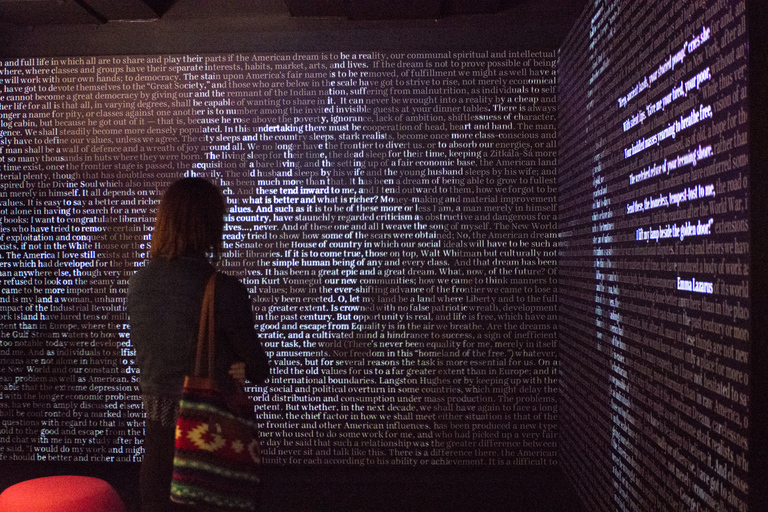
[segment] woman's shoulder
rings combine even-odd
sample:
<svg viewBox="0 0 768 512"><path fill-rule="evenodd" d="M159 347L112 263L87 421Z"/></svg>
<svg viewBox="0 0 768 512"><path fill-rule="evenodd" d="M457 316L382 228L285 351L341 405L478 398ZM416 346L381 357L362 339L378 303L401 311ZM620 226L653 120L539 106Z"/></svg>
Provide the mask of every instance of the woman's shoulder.
<svg viewBox="0 0 768 512"><path fill-rule="evenodd" d="M129 282L129 290L147 286L153 288L204 288L205 283L214 271L214 267L204 258L193 258L181 257L170 260L160 259L153 259L131 276ZM239 278L218 270L217 275L216 289L217 295L229 297L233 299L241 299L248 296L248 288L241 282Z"/></svg>
<svg viewBox="0 0 768 512"><path fill-rule="evenodd" d="M212 273L213 267L203 258L192 258L182 257L169 260L161 258L150 259L146 264L129 277L129 288L144 285L151 287L189 285L203 281Z"/></svg>
<svg viewBox="0 0 768 512"><path fill-rule="evenodd" d="M248 294L248 289L239 278L221 271L218 271L218 276L216 284L217 290L222 290L226 293L234 295L247 296Z"/></svg>

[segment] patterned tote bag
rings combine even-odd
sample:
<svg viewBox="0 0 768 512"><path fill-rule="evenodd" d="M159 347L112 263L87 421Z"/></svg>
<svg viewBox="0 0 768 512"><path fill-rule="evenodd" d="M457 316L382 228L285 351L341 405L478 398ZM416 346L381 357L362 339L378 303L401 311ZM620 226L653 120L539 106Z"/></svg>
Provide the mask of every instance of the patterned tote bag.
<svg viewBox="0 0 768 512"><path fill-rule="evenodd" d="M218 389L214 377L214 299L216 272L208 281L203 300L195 361L194 373L186 377L177 421L174 464L170 498L173 502L216 510L253 510L256 505L256 492L259 482L257 471L260 459L257 425L254 416L253 407L241 387L237 385L238 393L223 393Z"/></svg>

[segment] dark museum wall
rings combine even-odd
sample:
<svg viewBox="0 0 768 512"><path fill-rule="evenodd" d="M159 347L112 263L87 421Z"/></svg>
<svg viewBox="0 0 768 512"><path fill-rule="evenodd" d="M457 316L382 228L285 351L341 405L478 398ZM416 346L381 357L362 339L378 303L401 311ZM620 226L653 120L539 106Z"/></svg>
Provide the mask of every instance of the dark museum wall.
<svg viewBox="0 0 768 512"><path fill-rule="evenodd" d="M626 4L608 2L586 10L583 21L591 30L575 30L563 45L559 70L559 156L561 253L560 278L560 309L562 462L590 510L723 509L748 510L750 498L751 366L753 335L751 328L749 200L750 174L748 138L748 46L745 2L718 3L666 2Z"/></svg>
<svg viewBox="0 0 768 512"><path fill-rule="evenodd" d="M173 179L192 172L220 183L231 206L224 269L241 277L254 294L254 313L274 362L273 377L265 388L249 388L264 424L265 504L289 500L314 508L343 500L360 506L408 509L415 502L435 511L452 505L493 509L512 502L528 510L574 501L557 467L557 373L555 307L555 119L556 49L576 12L532 4L493 15L453 16L436 20L365 21L297 19L279 13L260 18L209 16L177 6L156 22L14 29L3 43L5 107L15 113L4 134L9 280L15 287L5 308L4 329L21 334L7 346L15 364L6 371L5 408L4 461L26 471L64 471L87 459L87 467L130 476L142 451L136 371L121 304L127 277L143 263L158 193ZM307 487L306 494L289 493L293 481ZM398 503L388 503L389 488L397 488Z"/></svg>

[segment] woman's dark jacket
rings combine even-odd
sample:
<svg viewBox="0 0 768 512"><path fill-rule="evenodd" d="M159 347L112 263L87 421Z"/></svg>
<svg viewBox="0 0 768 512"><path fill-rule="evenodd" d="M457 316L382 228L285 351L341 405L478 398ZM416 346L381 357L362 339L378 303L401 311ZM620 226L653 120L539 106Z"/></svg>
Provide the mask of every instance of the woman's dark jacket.
<svg viewBox="0 0 768 512"><path fill-rule="evenodd" d="M126 305L130 321L130 333L140 372L140 386L143 394L172 398L180 397L184 378L191 370L194 358L202 299L206 283L214 270L204 257L182 257L171 260L154 259L130 278ZM226 388L229 368L235 361L245 362L247 379L256 384L263 384L269 374L268 358L257 338L248 290L234 277L219 273L215 290L215 316L216 342L215 373L218 381Z"/></svg>

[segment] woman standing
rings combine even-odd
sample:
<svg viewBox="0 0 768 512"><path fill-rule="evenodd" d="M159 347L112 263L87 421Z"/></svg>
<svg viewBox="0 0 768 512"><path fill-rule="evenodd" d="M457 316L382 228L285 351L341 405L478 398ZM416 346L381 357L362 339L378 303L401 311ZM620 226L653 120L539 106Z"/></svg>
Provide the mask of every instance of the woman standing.
<svg viewBox="0 0 768 512"><path fill-rule="evenodd" d="M213 265L219 260L226 208L222 195L214 185L201 178L185 178L173 183L165 193L159 206L148 264L131 277L126 301L130 322L130 331L140 373L140 386L146 414L144 457L140 472L140 488L143 510L163 511L171 508L169 496L174 454L176 416L185 375L190 373L196 343L202 299L206 283L215 270ZM261 385L269 375L268 360L257 338L248 291L236 278L219 273L216 284L215 307L216 347L215 377L221 389L233 389L233 378L244 378Z"/></svg>

